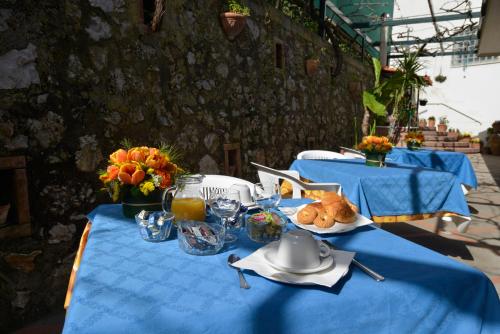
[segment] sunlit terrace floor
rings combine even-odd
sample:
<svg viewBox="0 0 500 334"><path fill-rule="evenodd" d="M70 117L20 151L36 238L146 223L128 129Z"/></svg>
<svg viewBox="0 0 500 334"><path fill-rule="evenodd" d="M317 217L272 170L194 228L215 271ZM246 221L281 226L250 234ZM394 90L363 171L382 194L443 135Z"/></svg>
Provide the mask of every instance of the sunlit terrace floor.
<svg viewBox="0 0 500 334"><path fill-rule="evenodd" d="M472 154L469 157L474 167L479 185L477 190L473 190L468 194L467 198L472 215L472 222L467 232L463 234L458 234L455 223L445 223L437 234L434 231L437 223L436 219L432 219L407 223L385 224L383 228L407 239L472 266L484 272L494 283L498 293L500 294L500 172L500 156Z"/></svg>

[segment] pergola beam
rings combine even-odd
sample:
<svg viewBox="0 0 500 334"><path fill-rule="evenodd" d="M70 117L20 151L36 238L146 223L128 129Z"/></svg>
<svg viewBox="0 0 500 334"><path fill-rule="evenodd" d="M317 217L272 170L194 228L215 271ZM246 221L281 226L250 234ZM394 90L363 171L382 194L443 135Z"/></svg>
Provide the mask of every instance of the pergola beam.
<svg viewBox="0 0 500 334"><path fill-rule="evenodd" d="M478 39L475 35L469 36L471 35L468 36L455 36L443 38L441 39L431 38L419 40L402 40L390 41L389 40L388 45L410 45L427 44L445 42L470 41L469 40L473 41ZM371 45L375 46L379 46L381 42L375 42Z"/></svg>
<svg viewBox="0 0 500 334"><path fill-rule="evenodd" d="M425 23L429 23L433 22L432 16L427 16L423 17L404 19L398 19L388 20L384 22L385 25L390 26L407 25ZM464 13L450 14L435 16L435 22L446 21L461 20L469 18L477 18L481 17L480 12L469 12ZM374 22L358 22L351 25L352 28L369 28L382 25L382 21L376 21Z"/></svg>
<svg viewBox="0 0 500 334"><path fill-rule="evenodd" d="M432 57L441 56L460 55L469 55L470 53L471 52L455 51L444 51L446 52L426 53L422 53L417 56L420 57ZM388 58L404 58L404 54L399 53L397 54L390 54L389 53Z"/></svg>

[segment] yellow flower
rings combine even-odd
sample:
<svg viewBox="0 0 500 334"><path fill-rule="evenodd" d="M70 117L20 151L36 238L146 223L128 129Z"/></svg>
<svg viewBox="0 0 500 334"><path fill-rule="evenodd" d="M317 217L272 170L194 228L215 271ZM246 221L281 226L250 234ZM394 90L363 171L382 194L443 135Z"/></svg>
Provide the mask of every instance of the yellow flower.
<svg viewBox="0 0 500 334"><path fill-rule="evenodd" d="M154 191L155 187L153 182L149 181L147 181L140 184L140 190L145 196L149 195L150 192Z"/></svg>

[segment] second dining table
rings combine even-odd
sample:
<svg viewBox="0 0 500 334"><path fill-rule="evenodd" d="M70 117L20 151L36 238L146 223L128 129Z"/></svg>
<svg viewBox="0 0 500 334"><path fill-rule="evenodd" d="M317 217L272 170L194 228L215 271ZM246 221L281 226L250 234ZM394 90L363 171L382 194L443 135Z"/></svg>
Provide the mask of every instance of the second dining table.
<svg viewBox="0 0 500 334"><path fill-rule="evenodd" d="M447 151L424 149L411 150L404 148L394 147L387 157L390 161L394 162L407 164L449 172L456 176L460 183L472 188L477 188L477 179L472 165L469 159L464 153Z"/></svg>
<svg viewBox="0 0 500 334"><path fill-rule="evenodd" d="M340 183L343 192L359 209L359 213L378 223L430 218L435 215L457 215L469 221L470 212L461 188L461 184L454 174L400 163L387 162L387 166L382 168L366 166L364 160L358 159L340 159L336 160L294 160L289 169L298 171L300 176L314 182L327 183L325 182Z"/></svg>

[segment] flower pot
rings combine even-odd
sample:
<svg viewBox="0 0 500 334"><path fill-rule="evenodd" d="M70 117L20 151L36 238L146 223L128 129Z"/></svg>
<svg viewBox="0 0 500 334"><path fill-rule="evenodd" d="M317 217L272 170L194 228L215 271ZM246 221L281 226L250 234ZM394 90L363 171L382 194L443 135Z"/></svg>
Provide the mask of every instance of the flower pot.
<svg viewBox="0 0 500 334"><path fill-rule="evenodd" d="M443 133L447 131L447 125L445 124L438 124L438 132L442 132Z"/></svg>
<svg viewBox="0 0 500 334"><path fill-rule="evenodd" d="M366 158L365 163L368 166L376 167L380 167L384 166L385 162L386 153L376 153L370 152L372 153L365 153Z"/></svg>
<svg viewBox="0 0 500 334"><path fill-rule="evenodd" d="M418 150L421 146L422 145L417 143L411 142L407 142L407 148L410 150L415 151L413 150Z"/></svg>
<svg viewBox="0 0 500 334"><path fill-rule="evenodd" d="M460 138L459 142L470 143L470 139L472 138L468 137L462 137L464 138Z"/></svg>
<svg viewBox="0 0 500 334"><path fill-rule="evenodd" d="M427 121L424 119L419 119L419 128L426 128L427 124Z"/></svg>
<svg viewBox="0 0 500 334"><path fill-rule="evenodd" d="M428 122L428 127L431 128L435 128L435 120L429 119Z"/></svg>
<svg viewBox="0 0 500 334"><path fill-rule="evenodd" d="M241 33L244 28L246 24L246 16L236 13L230 12L220 13L220 20L224 31L229 40L233 40Z"/></svg>
<svg viewBox="0 0 500 334"><path fill-rule="evenodd" d="M320 61L318 60L320 59L307 59L306 62L306 71L307 75L311 76L315 75L318 69Z"/></svg>
<svg viewBox="0 0 500 334"><path fill-rule="evenodd" d="M420 100L419 101L420 105L422 106L426 106L428 101L427 99L422 99Z"/></svg>
<svg viewBox="0 0 500 334"><path fill-rule="evenodd" d="M162 189L156 189L147 196L143 194L137 189L126 189L124 193L122 200L122 207L123 215L128 218L134 218L135 215L143 210L150 211L162 211Z"/></svg>

